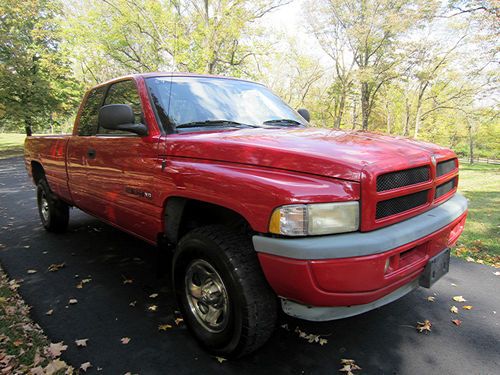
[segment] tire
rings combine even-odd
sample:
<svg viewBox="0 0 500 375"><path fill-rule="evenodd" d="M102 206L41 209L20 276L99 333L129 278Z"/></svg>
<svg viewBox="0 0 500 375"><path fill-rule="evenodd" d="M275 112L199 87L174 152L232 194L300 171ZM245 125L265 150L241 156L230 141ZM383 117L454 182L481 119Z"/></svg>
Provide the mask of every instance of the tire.
<svg viewBox="0 0 500 375"><path fill-rule="evenodd" d="M180 240L173 261L173 283L184 321L197 339L208 351L215 355L227 357L240 357L256 350L268 340L275 328L277 312L276 297L265 279L249 236L235 232L221 225L214 225L194 229Z"/></svg>
<svg viewBox="0 0 500 375"><path fill-rule="evenodd" d="M42 177L37 186L37 200L39 213L42 224L47 231L59 233L64 232L67 228L69 220L69 206L54 195L50 189L46 180Z"/></svg>

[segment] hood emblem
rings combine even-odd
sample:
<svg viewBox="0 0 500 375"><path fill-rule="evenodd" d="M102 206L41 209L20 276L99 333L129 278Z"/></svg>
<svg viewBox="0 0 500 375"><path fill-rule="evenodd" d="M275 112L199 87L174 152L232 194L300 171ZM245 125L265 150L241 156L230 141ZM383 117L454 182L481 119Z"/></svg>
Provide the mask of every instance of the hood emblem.
<svg viewBox="0 0 500 375"><path fill-rule="evenodd" d="M437 162L436 158L433 154L431 157L431 163L434 165L432 166L436 166Z"/></svg>

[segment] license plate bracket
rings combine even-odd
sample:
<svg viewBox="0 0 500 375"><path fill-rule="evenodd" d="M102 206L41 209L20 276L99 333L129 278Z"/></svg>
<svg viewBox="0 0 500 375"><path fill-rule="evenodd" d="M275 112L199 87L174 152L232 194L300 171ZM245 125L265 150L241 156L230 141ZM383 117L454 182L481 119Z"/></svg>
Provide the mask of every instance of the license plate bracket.
<svg viewBox="0 0 500 375"><path fill-rule="evenodd" d="M427 264L424 269L424 271L420 277L419 281L419 285L426 288L430 288L433 284L449 271L450 255L450 250L451 249L447 248L429 260Z"/></svg>

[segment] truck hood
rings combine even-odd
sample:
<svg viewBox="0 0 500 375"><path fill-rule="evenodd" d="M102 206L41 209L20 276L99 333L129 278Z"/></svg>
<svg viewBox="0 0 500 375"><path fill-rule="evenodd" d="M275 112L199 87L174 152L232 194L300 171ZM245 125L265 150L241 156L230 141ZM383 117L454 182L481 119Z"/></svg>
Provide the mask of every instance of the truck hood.
<svg viewBox="0 0 500 375"><path fill-rule="evenodd" d="M312 174L353 181L361 181L362 171L398 170L429 163L433 154L437 160L455 155L449 149L428 143L373 133L357 131L342 131L318 128L276 128L271 129L243 129L235 131L225 131L177 134L166 136L166 154L171 157L191 158L259 166Z"/></svg>

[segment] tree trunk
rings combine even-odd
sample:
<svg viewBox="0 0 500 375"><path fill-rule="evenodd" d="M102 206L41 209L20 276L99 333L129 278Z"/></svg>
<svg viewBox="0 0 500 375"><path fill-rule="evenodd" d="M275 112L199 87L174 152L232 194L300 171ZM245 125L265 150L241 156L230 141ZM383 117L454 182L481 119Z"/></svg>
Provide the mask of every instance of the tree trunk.
<svg viewBox="0 0 500 375"><path fill-rule="evenodd" d="M355 98L354 97L353 104L352 122L352 130L355 130L356 126L357 118L357 103Z"/></svg>
<svg viewBox="0 0 500 375"><path fill-rule="evenodd" d="M345 94L342 94L340 99L338 111L334 121L334 128L336 129L340 129L340 127L344 111L345 105Z"/></svg>
<svg viewBox="0 0 500 375"><path fill-rule="evenodd" d="M369 100L368 83L366 82L362 82L361 85L361 100L362 122L362 130L368 130L369 107Z"/></svg>
<svg viewBox="0 0 500 375"><path fill-rule="evenodd" d="M423 85L421 84L418 97L417 100L417 104L415 117L415 121L414 138L416 139L418 136L420 126L421 118L421 111L423 99L424 94L428 86L429 82L425 82Z"/></svg>
<svg viewBox="0 0 500 375"><path fill-rule="evenodd" d="M415 139L417 139L419 131L420 124L421 110L421 106L420 99L417 104L415 119L414 140Z"/></svg>
<svg viewBox="0 0 500 375"><path fill-rule="evenodd" d="M403 136L408 136L409 132L410 113L410 106L408 98L405 98L405 122L403 130Z"/></svg>
<svg viewBox="0 0 500 375"><path fill-rule="evenodd" d="M470 164L473 164L474 162L474 147L473 128L472 124L469 120L468 122L469 140L469 157Z"/></svg>

